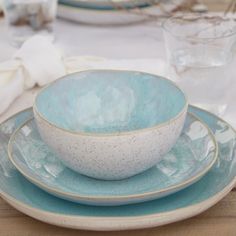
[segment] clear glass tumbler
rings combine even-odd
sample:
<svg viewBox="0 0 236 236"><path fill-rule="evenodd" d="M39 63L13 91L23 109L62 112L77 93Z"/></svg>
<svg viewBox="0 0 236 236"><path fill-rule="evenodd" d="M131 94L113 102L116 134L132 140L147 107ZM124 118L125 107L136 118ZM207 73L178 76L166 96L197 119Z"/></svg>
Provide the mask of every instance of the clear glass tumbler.
<svg viewBox="0 0 236 236"><path fill-rule="evenodd" d="M40 34L54 38L53 31L53 22L55 18L56 14L57 4L57 0L3 0L3 7L9 31L9 35L12 43L17 46L19 46L27 39L32 36L36 34Z"/></svg>
<svg viewBox="0 0 236 236"><path fill-rule="evenodd" d="M224 16L217 16L197 14L188 14L184 15L176 15L166 20L163 25L164 36L169 67L169 77L177 82L178 85L184 90L188 97L190 103L209 110L219 115L223 115L227 107L229 96L228 90L232 81L233 76L235 76L233 65L235 65L234 54L236 38L236 23L235 19Z"/></svg>

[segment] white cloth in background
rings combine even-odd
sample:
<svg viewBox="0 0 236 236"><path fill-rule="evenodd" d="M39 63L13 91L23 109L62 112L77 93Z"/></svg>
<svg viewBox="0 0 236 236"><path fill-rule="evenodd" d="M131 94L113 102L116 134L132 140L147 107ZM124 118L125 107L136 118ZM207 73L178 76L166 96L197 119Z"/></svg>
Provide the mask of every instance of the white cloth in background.
<svg viewBox="0 0 236 236"><path fill-rule="evenodd" d="M166 63L161 59L140 59L118 60L110 60L98 57L86 56L63 58L62 54L52 43L49 39L42 36L34 36L25 42L22 46L9 61L0 63L0 114L5 111L16 98L23 93L25 89L30 89L36 85L43 86L66 74L89 69L120 69L135 70L158 74L164 76L166 72Z"/></svg>
<svg viewBox="0 0 236 236"><path fill-rule="evenodd" d="M70 57L65 59L64 62L67 73L72 73L78 71L86 70L91 69L108 69L125 70L129 70L145 72L155 74L157 74L161 76L165 76L166 74L166 64L164 60L159 58L153 59L115 59L117 60L111 59L107 59L99 57L89 56L82 56L78 57Z"/></svg>
<svg viewBox="0 0 236 236"><path fill-rule="evenodd" d="M64 75L66 72L62 57L53 45L48 39L41 36L35 36L28 40L23 45L15 54L10 60L2 63L0 63L0 113L6 110L9 106L15 99L17 97L22 94L25 89L29 89L33 87L37 84L40 86L42 86L54 80L59 77Z"/></svg>

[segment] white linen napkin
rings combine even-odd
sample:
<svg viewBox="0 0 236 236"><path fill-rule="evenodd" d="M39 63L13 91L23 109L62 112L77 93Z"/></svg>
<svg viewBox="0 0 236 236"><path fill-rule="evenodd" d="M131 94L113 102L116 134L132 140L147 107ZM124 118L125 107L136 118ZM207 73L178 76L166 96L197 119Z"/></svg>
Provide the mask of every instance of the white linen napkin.
<svg viewBox="0 0 236 236"><path fill-rule="evenodd" d="M86 56L64 58L62 54L52 43L48 38L42 36L36 35L25 42L22 46L9 61L0 63L0 114L6 110L9 106L18 96L22 94L25 89L30 89L36 85L43 86L62 76L69 73L90 69L120 69L135 70L158 74L164 76L166 73L166 65L163 59L140 59L118 60L110 60L98 57Z"/></svg>
<svg viewBox="0 0 236 236"><path fill-rule="evenodd" d="M21 48L17 51L13 57L9 60L0 64L0 114L8 108L8 107L16 97L23 93L24 89L29 89L36 85L42 86L65 74L66 72L62 58L60 54L53 45L47 38L40 36L34 36L23 44Z"/></svg>

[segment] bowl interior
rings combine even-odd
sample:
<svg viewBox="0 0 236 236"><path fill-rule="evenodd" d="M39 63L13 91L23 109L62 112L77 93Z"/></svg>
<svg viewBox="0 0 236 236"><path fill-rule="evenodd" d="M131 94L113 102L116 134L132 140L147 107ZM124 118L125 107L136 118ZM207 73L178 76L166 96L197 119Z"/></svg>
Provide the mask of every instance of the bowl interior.
<svg viewBox="0 0 236 236"><path fill-rule="evenodd" d="M86 72L77 73L67 76L63 79L58 80L41 91L37 97L35 103L35 107L37 111L44 119L57 126L64 129L75 132L110 133L116 132L129 131L151 127L167 121L173 118L181 112L187 103L183 92L170 81L158 76L138 72L120 71L84 71Z"/></svg>

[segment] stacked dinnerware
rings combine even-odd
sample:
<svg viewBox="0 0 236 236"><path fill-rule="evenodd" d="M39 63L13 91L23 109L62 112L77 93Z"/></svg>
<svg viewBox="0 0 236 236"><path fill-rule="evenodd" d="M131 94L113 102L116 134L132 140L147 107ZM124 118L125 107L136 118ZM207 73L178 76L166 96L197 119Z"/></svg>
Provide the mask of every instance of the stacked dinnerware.
<svg viewBox="0 0 236 236"><path fill-rule="evenodd" d="M130 71L92 70L69 75L54 82L40 91L32 108L15 115L0 126L1 148L2 155L0 177L0 190L4 199L21 211L39 220L66 227L96 230L112 230L133 229L157 226L184 219L200 213L216 203L232 189L235 183L236 168L233 159L235 155L235 131L224 121L208 112L188 105L185 95L174 83L162 77L145 73ZM6 154L7 148L9 160Z"/></svg>

